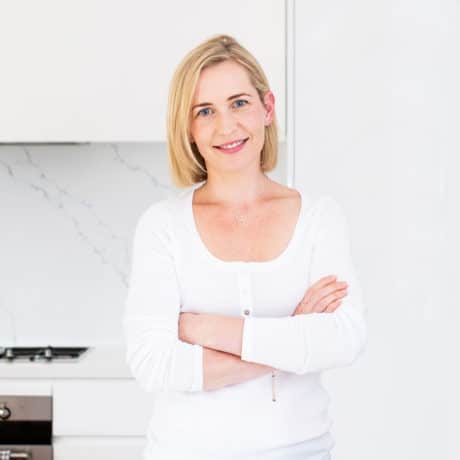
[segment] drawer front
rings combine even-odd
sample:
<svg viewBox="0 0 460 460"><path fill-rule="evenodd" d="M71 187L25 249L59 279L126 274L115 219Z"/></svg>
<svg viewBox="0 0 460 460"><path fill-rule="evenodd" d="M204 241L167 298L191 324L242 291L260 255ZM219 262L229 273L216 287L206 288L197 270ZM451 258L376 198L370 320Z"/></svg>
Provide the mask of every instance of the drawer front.
<svg viewBox="0 0 460 460"><path fill-rule="evenodd" d="M142 458L143 451L146 444L146 438L142 437L130 438L125 438L121 437L115 438L74 438L58 437L53 442L53 460L88 460L92 459L96 460L124 460L128 459L139 460Z"/></svg>
<svg viewBox="0 0 460 460"><path fill-rule="evenodd" d="M0 377L0 395L21 396L50 396L52 393L52 386L51 382L47 383L39 380L27 379L4 379Z"/></svg>
<svg viewBox="0 0 460 460"><path fill-rule="evenodd" d="M53 436L145 436L150 418L153 410L153 394L144 392L134 380L74 380L70 381L58 381L53 384Z"/></svg>

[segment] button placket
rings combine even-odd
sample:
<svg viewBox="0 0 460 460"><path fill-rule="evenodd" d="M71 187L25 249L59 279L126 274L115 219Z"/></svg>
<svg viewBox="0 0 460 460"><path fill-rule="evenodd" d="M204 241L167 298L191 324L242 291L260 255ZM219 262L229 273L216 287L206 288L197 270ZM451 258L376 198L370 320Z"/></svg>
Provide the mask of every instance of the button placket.
<svg viewBox="0 0 460 460"><path fill-rule="evenodd" d="M237 273L238 277L238 284L240 305L240 309L241 313L244 317L250 317L253 313L253 297L251 280L250 273L242 268L240 268ZM276 370L274 370L271 375L272 387L272 401L276 403L275 383L276 375Z"/></svg>
<svg viewBox="0 0 460 460"><path fill-rule="evenodd" d="M240 310L242 315L246 317L252 315L253 307L253 299L251 285L250 273L241 269L238 272L238 283L240 306Z"/></svg>

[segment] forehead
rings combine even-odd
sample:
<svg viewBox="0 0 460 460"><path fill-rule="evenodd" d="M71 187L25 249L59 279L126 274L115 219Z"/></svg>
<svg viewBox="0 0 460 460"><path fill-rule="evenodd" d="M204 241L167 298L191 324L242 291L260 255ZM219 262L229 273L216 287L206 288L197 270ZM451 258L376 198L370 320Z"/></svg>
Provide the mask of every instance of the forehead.
<svg viewBox="0 0 460 460"><path fill-rule="evenodd" d="M196 104L203 102L212 102L222 100L226 100L227 97L235 94L245 92L254 95L256 91L251 82L247 71L239 64L233 61L228 60L211 66L204 69L201 73L196 86L194 94L193 103Z"/></svg>

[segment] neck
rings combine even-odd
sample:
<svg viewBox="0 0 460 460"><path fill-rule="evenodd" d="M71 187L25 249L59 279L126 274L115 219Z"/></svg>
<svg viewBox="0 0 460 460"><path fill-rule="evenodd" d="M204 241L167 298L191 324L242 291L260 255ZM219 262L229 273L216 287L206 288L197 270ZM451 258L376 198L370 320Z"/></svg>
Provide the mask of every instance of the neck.
<svg viewBox="0 0 460 460"><path fill-rule="evenodd" d="M208 173L208 178L205 183L201 186L197 192L202 200L211 203L216 203L231 207L249 207L259 202L265 195L269 188L274 182L260 171L256 174L246 174L244 175L239 172L232 177L226 175L217 176Z"/></svg>

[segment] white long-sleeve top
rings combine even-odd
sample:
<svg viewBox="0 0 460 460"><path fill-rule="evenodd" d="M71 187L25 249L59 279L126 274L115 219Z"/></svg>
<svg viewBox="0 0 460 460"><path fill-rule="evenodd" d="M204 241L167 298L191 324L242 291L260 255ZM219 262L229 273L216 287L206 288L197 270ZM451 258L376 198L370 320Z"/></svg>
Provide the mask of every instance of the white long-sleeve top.
<svg viewBox="0 0 460 460"><path fill-rule="evenodd" d="M144 458L157 460L222 458L243 459L252 453L274 450L314 438L328 432L333 422L328 414L329 397L321 382L321 371L352 364L364 348L367 337L364 306L359 282L352 261L346 220L342 208L335 199L326 195L314 198L301 188L297 188L302 197L300 214L289 244L277 258L264 262L224 261L211 254L202 240L195 224L192 206L193 192L202 182L173 197L155 202L140 217L134 234L130 282L123 321L126 346L126 359L134 377L145 391L155 393ZM209 391L203 391L203 347L181 341L178 337L179 313L187 311L244 317L241 360L268 365L277 369L274 389L271 373L245 382ZM331 274L348 283L348 294L335 312L306 314L291 316L309 286L321 278ZM276 400L271 397L275 390Z"/></svg>

